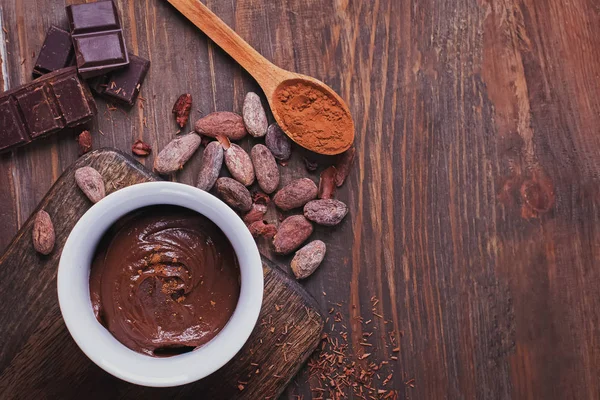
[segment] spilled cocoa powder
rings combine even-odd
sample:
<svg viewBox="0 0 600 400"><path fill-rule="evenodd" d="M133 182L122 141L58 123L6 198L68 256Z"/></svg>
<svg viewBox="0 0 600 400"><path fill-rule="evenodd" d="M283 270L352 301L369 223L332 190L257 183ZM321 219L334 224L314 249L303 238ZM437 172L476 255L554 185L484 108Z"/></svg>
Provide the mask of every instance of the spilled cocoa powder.
<svg viewBox="0 0 600 400"><path fill-rule="evenodd" d="M354 127L352 117L343 105L335 98L314 84L299 80L285 83L277 89L275 96L277 100L274 105L282 123L282 127L294 141L302 146L319 153L332 155L341 153L349 148L353 141Z"/></svg>

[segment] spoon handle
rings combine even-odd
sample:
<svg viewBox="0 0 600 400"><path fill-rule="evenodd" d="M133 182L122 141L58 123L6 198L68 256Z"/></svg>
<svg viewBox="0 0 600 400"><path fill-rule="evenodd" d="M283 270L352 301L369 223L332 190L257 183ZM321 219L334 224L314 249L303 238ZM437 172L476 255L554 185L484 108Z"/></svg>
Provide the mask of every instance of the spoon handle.
<svg viewBox="0 0 600 400"><path fill-rule="evenodd" d="M287 78L289 73L276 66L266 59L245 41L234 31L202 3L198 0L166 0L172 5L210 38L214 42L226 52L242 66L246 71L252 75L262 88L266 95L269 96L274 92L278 84Z"/></svg>

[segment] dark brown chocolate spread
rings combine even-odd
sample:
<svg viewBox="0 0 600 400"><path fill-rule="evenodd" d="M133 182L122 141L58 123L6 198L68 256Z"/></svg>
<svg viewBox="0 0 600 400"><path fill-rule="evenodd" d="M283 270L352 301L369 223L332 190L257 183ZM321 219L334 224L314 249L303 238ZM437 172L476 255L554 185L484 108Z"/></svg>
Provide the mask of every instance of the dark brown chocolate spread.
<svg viewBox="0 0 600 400"><path fill-rule="evenodd" d="M97 318L119 341L132 350L154 356L167 356L189 351L208 342L224 327L233 313L239 297L240 287L238 262L231 244L222 231L209 219L193 211L184 208L169 206L153 206L136 211L119 220L106 234L98 247L92 266L90 280L90 291L93 308Z"/></svg>

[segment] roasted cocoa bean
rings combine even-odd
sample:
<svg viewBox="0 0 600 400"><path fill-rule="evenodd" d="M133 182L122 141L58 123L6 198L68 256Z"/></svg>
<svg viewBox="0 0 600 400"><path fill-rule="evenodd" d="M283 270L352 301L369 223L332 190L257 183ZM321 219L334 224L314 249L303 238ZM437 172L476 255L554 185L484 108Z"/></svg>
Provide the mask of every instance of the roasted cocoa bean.
<svg viewBox="0 0 600 400"><path fill-rule="evenodd" d="M297 180L296 180L289 183L277 192L273 200L277 207L285 211L304 206L307 202L316 198L318 191L316 184L310 178L302 178Z"/></svg>
<svg viewBox="0 0 600 400"><path fill-rule="evenodd" d="M132 153L140 157L144 157L148 156L151 152L152 150L151 146L150 146L141 140L137 140L132 146Z"/></svg>
<svg viewBox="0 0 600 400"><path fill-rule="evenodd" d="M87 130L84 130L79 134L77 139L79 147L79 155L82 155L88 153L92 148L92 137L91 133Z"/></svg>
<svg viewBox="0 0 600 400"><path fill-rule="evenodd" d="M321 199L330 199L335 197L336 186L335 182L337 170L334 166L330 166L321 173L320 178L318 192L318 197Z"/></svg>
<svg viewBox="0 0 600 400"><path fill-rule="evenodd" d="M280 224L278 231L274 238L273 243L276 253L284 255L289 254L297 249L306 241L313 231L313 226L303 215L295 215L287 218Z"/></svg>
<svg viewBox="0 0 600 400"><path fill-rule="evenodd" d="M46 211L42 210L36 214L34 221L32 232L32 240L34 248L39 254L47 255L51 253L55 244L55 232L53 224L49 215Z"/></svg>
<svg viewBox="0 0 600 400"><path fill-rule="evenodd" d="M105 197L105 184L103 179L99 172L91 167L83 167L75 170L75 180L77 185L88 198L91 202L96 203Z"/></svg>
<svg viewBox="0 0 600 400"><path fill-rule="evenodd" d="M291 262L291 268L297 280L298 279L304 279L311 275L323 261L326 253L326 247L325 243L319 240L316 240L309 243L297 251Z"/></svg>
<svg viewBox="0 0 600 400"><path fill-rule="evenodd" d="M261 204L253 203L251 210L243 216L243 221L248 225L249 225L257 221L262 221L268 209L266 205Z"/></svg>
<svg viewBox="0 0 600 400"><path fill-rule="evenodd" d="M221 199L227 203L231 207L242 212L246 212L250 210L252 206L252 199L249 191L245 186L235 180L230 178L223 177L216 180L216 189Z"/></svg>
<svg viewBox="0 0 600 400"><path fill-rule="evenodd" d="M333 199L323 199L319 200L314 200L307 203L304 208L304 216L308 219L320 225L331 226L335 226L341 222L348 212L348 207L341 201Z"/></svg>
<svg viewBox="0 0 600 400"><path fill-rule="evenodd" d="M336 186L338 187L342 186L349 174L351 170L354 161L356 148L353 146L339 156L336 165L337 172L336 177Z"/></svg>
<svg viewBox="0 0 600 400"><path fill-rule="evenodd" d="M214 112L196 121L195 126L195 131L199 134L209 136L215 138L220 135L223 135L234 141L239 140L246 136L247 132L243 119L240 115L230 112Z"/></svg>
<svg viewBox="0 0 600 400"><path fill-rule="evenodd" d="M197 187L205 191L210 191L218 178L223 162L223 148L219 142L213 141L206 146L203 153L201 166L197 181Z"/></svg>
<svg viewBox="0 0 600 400"><path fill-rule="evenodd" d="M248 92L245 98L243 106L243 121L248 132L255 137L262 137L266 135L268 126L268 120L260 98L256 93Z"/></svg>
<svg viewBox="0 0 600 400"><path fill-rule="evenodd" d="M269 194L275 191L279 185L280 177L279 171L276 160L268 148L261 144L257 144L252 148L251 157L257 181L260 187L265 193Z"/></svg>
<svg viewBox="0 0 600 400"><path fill-rule="evenodd" d="M174 105L172 112L175 115L177 124L182 128L187 124L191 110L192 104L192 98L191 94L182 94L178 99Z"/></svg>
<svg viewBox="0 0 600 400"><path fill-rule="evenodd" d="M270 203L271 199L270 199L269 195L259 191L255 192L252 197L254 203L261 204L266 206Z"/></svg>
<svg viewBox="0 0 600 400"><path fill-rule="evenodd" d="M265 139L265 144L269 149L272 153L275 158L281 161L285 161L289 159L291 155L292 147L292 143L291 141L279 126L278 124L274 123L269 126L267 132Z"/></svg>
<svg viewBox="0 0 600 400"><path fill-rule="evenodd" d="M250 186L255 180L255 171L250 157L246 151L236 144L232 143L229 148L225 151L224 158L226 166L234 179L246 186Z"/></svg>
<svg viewBox="0 0 600 400"><path fill-rule="evenodd" d="M277 233L277 229L275 225L267 224L264 221L260 220L252 223L248 226L248 228L254 238L265 237L270 239L274 237Z"/></svg>
<svg viewBox="0 0 600 400"><path fill-rule="evenodd" d="M166 145L160 153L156 157L154 163L154 170L160 174L166 175L177 171L183 168L183 165L187 162L200 146L201 140L200 136L195 133L190 133L176 138Z"/></svg>

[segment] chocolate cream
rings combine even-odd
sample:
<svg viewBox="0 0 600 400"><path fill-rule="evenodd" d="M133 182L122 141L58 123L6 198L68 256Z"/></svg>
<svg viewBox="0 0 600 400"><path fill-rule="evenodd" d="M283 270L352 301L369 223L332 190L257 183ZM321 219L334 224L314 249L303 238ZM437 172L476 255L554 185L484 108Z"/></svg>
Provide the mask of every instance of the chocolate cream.
<svg viewBox="0 0 600 400"><path fill-rule="evenodd" d="M137 211L124 217L115 224L104 237L98 247L92 266L90 278L90 291L93 308L97 318L119 341L132 350L153 356L168 356L193 350L211 340L227 323L234 311L239 297L240 287L238 262L231 244L222 231L209 219L191 210L172 206L152 206Z"/></svg>

